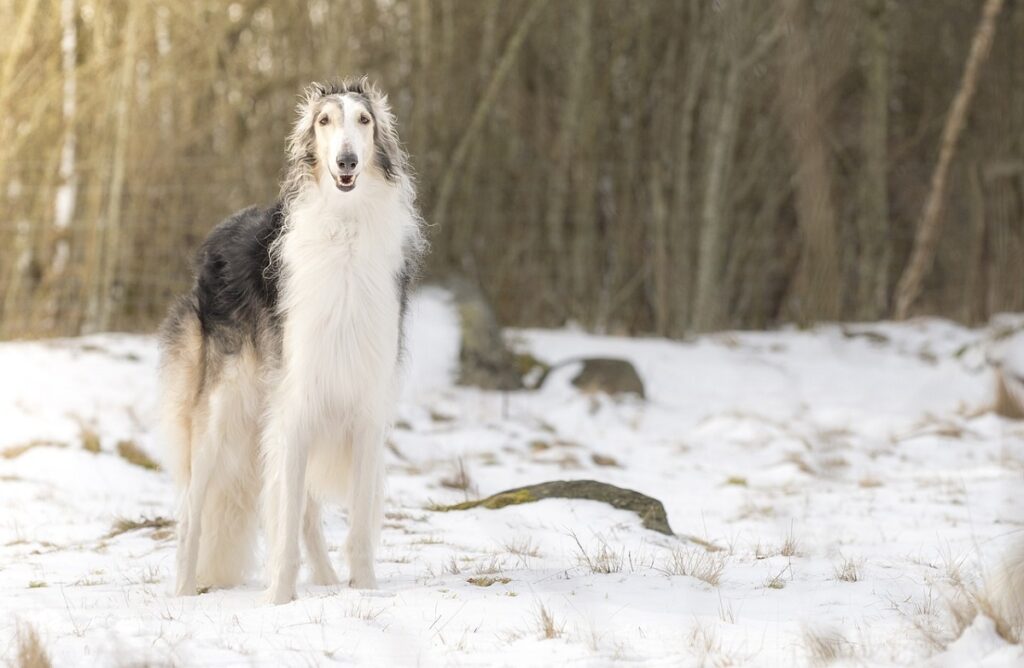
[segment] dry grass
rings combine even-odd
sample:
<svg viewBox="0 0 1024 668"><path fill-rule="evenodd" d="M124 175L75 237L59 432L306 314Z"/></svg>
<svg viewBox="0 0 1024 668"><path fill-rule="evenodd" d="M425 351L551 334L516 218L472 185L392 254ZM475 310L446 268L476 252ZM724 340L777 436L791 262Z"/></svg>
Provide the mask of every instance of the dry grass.
<svg viewBox="0 0 1024 668"><path fill-rule="evenodd" d="M994 601L989 593L960 582L952 584L951 590L945 597L941 606L937 606L933 591L929 590L924 600L914 604L910 614L902 611L925 641L936 651L943 651L973 623L980 613L991 620L998 635L1009 644L1018 644L1024 636L1024 616L1012 617Z"/></svg>
<svg viewBox="0 0 1024 668"><path fill-rule="evenodd" d="M857 561L851 558L841 557L841 562L833 567L835 580L846 582L855 582L859 581L859 565Z"/></svg>
<svg viewBox="0 0 1024 668"><path fill-rule="evenodd" d="M119 456L128 462L136 466L153 471L159 471L162 467L154 460L132 440L120 440L116 446L116 451Z"/></svg>
<svg viewBox="0 0 1024 668"><path fill-rule="evenodd" d="M384 611L384 608L374 608L371 600L364 598L360 598L350 603L345 613L345 617L360 619L369 622L376 620Z"/></svg>
<svg viewBox="0 0 1024 668"><path fill-rule="evenodd" d="M779 554L782 556L789 557L797 556L799 553L799 544L794 534L792 525L791 524L789 532L785 538L779 550Z"/></svg>
<svg viewBox="0 0 1024 668"><path fill-rule="evenodd" d="M578 552L577 559L579 564L591 573L598 574L607 574L622 572L626 560L624 550L615 551L604 538L598 536L598 544L596 550L588 550L573 531L570 535L576 543Z"/></svg>
<svg viewBox="0 0 1024 668"><path fill-rule="evenodd" d="M30 450L39 447L46 447L65 448L66 444L55 441L41 439L37 439L21 445L12 446L0 451L0 457L7 459L14 459L24 454Z"/></svg>
<svg viewBox="0 0 1024 668"><path fill-rule="evenodd" d="M517 536L501 544L504 551L516 557L524 567L528 567L527 558L537 558L541 554L539 548L529 536L522 535Z"/></svg>
<svg viewBox="0 0 1024 668"><path fill-rule="evenodd" d="M853 658L853 646L837 629L825 628L813 629L806 626L803 630L803 641L811 665L820 666L828 665L842 659Z"/></svg>
<svg viewBox="0 0 1024 668"><path fill-rule="evenodd" d="M507 584L512 580L507 577L481 576L477 576L475 577L471 577L466 580L469 584L480 587L488 587L496 583Z"/></svg>
<svg viewBox="0 0 1024 668"><path fill-rule="evenodd" d="M83 424L80 428L80 439L84 450L93 454L99 454L101 451L101 443L99 435L92 429Z"/></svg>
<svg viewBox="0 0 1024 668"><path fill-rule="evenodd" d="M719 552L711 552L697 548L675 548L669 554L664 563L662 571L669 575L694 577L714 587L719 586L725 567L725 556Z"/></svg>
<svg viewBox="0 0 1024 668"><path fill-rule="evenodd" d="M726 649L723 644L715 629L697 622L692 629L688 638L688 644L696 659L699 666L712 666L718 668L723 668L733 666L748 665L752 657L743 655L734 649Z"/></svg>
<svg viewBox="0 0 1024 668"><path fill-rule="evenodd" d="M689 645L699 659L701 665L705 665L708 661L720 653L722 647L720 639L715 631L697 622L691 631L689 638Z"/></svg>
<svg viewBox="0 0 1024 668"><path fill-rule="evenodd" d="M142 529L150 529L161 530L173 527L175 523L174 520L160 516L155 517L140 517L139 519L119 518L116 520L113 527L107 536L109 538L117 536L125 533Z"/></svg>
<svg viewBox="0 0 1024 668"><path fill-rule="evenodd" d="M456 460L455 469L452 474L441 479L440 483L443 487L464 492L467 500L471 496L478 496L478 491L469 474L466 468L464 460L461 457Z"/></svg>
<svg viewBox="0 0 1024 668"><path fill-rule="evenodd" d="M542 604L538 606L537 615L537 626L540 632L542 639L552 639L560 637L564 631L564 623L559 623L551 612Z"/></svg>
<svg viewBox="0 0 1024 668"><path fill-rule="evenodd" d="M442 574L459 575L462 571L461 567L454 556L450 556L449 561L442 565Z"/></svg>
<svg viewBox="0 0 1024 668"><path fill-rule="evenodd" d="M491 575L503 572L504 570L504 560L499 558L497 555L492 555L489 562L478 567L475 571L477 575Z"/></svg>
<svg viewBox="0 0 1024 668"><path fill-rule="evenodd" d="M596 465L606 467L617 467L621 468L621 464L613 457L596 453L593 453L591 457L592 462Z"/></svg>
<svg viewBox="0 0 1024 668"><path fill-rule="evenodd" d="M719 617L724 623L731 624L736 624L736 616L731 603L723 600L719 592Z"/></svg>
<svg viewBox="0 0 1024 668"><path fill-rule="evenodd" d="M52 664L49 656L42 644L37 632L33 627L26 625L19 625L17 632L17 651L13 665L17 668L50 668Z"/></svg>
<svg viewBox="0 0 1024 668"><path fill-rule="evenodd" d="M780 590L784 588L786 583L785 577L787 573L792 574L791 565L787 564L784 568L774 575L769 576L764 583L765 588Z"/></svg>

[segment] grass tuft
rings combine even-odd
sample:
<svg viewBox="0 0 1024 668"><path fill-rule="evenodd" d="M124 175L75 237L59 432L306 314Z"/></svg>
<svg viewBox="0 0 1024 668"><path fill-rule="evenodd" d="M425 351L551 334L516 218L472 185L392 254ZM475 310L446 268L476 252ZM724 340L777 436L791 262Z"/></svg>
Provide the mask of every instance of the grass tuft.
<svg viewBox="0 0 1024 668"><path fill-rule="evenodd" d="M675 548L670 552L662 570L669 575L677 575L697 578L714 587L720 584L725 565L725 556L719 552L710 552L702 549L686 548Z"/></svg>
<svg viewBox="0 0 1024 668"><path fill-rule="evenodd" d="M42 644L36 630L32 627L19 625L17 632L17 651L14 665L18 668L51 668L52 664L49 656Z"/></svg>
<svg viewBox="0 0 1024 668"><path fill-rule="evenodd" d="M113 527L106 537L110 538L115 537L125 533L142 529L147 529L164 530L173 527L175 523L174 520L160 516L155 517L140 517L139 519L119 518L116 520Z"/></svg>
<svg viewBox="0 0 1024 668"><path fill-rule="evenodd" d="M799 544L793 532L792 524L790 530L779 550L779 554L782 556L789 557L797 556L799 553Z"/></svg>
<svg viewBox="0 0 1024 668"><path fill-rule="evenodd" d="M10 447L0 451L0 457L7 459L14 459L24 454L30 450L39 447L52 447L61 448L66 447L66 444L60 442L42 439L37 439L24 444Z"/></svg>
<svg viewBox="0 0 1024 668"><path fill-rule="evenodd" d="M859 581L859 565L855 559L843 557L841 563L834 566L834 575L836 580L846 582L855 582Z"/></svg>
<svg viewBox="0 0 1024 668"><path fill-rule="evenodd" d="M93 454L99 454L101 451L101 443L99 435L93 430L83 425L80 430L80 439L84 450Z"/></svg>
<svg viewBox="0 0 1024 668"><path fill-rule="evenodd" d="M162 467L154 460L132 440L122 440L117 443L116 448L117 454L128 462L132 464L151 471L159 471Z"/></svg>
<svg viewBox="0 0 1024 668"><path fill-rule="evenodd" d="M803 630L803 640L811 665L818 666L826 666L843 659L852 658L853 645L836 629L813 629L806 626Z"/></svg>
<svg viewBox="0 0 1024 668"><path fill-rule="evenodd" d="M480 587L488 587L496 583L507 584L512 580L507 577L479 576L475 577L471 577L467 579L467 583Z"/></svg>
<svg viewBox="0 0 1024 668"><path fill-rule="evenodd" d="M615 552L604 538L598 536L598 546L596 551L591 552L587 550L574 532L569 532L576 544L578 551L578 562L590 572L596 574L609 574L622 572L625 561L624 551Z"/></svg>
<svg viewBox="0 0 1024 668"><path fill-rule="evenodd" d="M542 639L552 639L560 637L564 630L564 623L558 623L552 613L542 604L538 607L537 618L537 622L541 635Z"/></svg>

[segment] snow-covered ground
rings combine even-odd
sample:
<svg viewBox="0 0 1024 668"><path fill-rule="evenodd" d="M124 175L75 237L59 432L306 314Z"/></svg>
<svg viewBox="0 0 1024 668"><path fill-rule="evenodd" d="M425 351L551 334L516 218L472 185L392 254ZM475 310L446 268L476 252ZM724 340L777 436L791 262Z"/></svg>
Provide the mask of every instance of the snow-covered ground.
<svg viewBox="0 0 1024 668"><path fill-rule="evenodd" d="M302 585L299 600L283 607L263 607L259 573L245 588L174 598L174 529L158 526L117 533L117 521L173 516L175 491L166 473L139 467L117 453L129 441L159 459L154 423L156 346L153 337L107 335L49 342L0 344L0 645L0 661L14 658L19 630L34 627L57 665L556 665L808 665L837 660L854 665L1023 665L1024 648L1003 641L988 617L957 623L958 590L977 585L1024 519L1024 425L990 413L993 379L986 363L997 326L973 331L940 321L714 335L688 343L594 336L570 330L509 332L514 345L548 362L589 354L628 358L647 385L647 402L583 395L569 384L573 367L560 368L538 392L494 393L458 387L452 381L458 345L454 313L443 292L426 289L413 303L408 380L389 452L389 497L379 562L379 592ZM678 539L645 530L634 515L595 502L552 500L495 510L436 512L428 508L535 482L574 478L598 479L662 499ZM334 508L326 517L330 550L340 563L345 514Z"/></svg>

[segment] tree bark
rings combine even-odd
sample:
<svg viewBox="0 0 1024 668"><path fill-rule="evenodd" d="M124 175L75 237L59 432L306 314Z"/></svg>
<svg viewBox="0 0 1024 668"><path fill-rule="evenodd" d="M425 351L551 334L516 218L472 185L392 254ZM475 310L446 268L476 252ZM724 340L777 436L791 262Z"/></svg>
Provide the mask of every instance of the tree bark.
<svg viewBox="0 0 1024 668"><path fill-rule="evenodd" d="M932 176L930 188L919 224L910 258L897 287L895 317L899 319L907 319L911 307L920 294L925 276L934 260L940 230L942 209L948 174L957 143L966 121L967 112L975 91L980 70L990 50L994 35L997 17L1003 5L1003 0L986 0L972 43L959 89L954 99L943 130L938 161Z"/></svg>
<svg viewBox="0 0 1024 668"><path fill-rule="evenodd" d="M801 256L794 288L794 316L802 323L838 319L840 315L841 274L836 211L832 194L832 168L821 110L821 95L807 27L807 0L784 0L781 17L789 28L783 56L782 79L782 112L791 140L795 164L796 211L801 235Z"/></svg>
<svg viewBox="0 0 1024 668"><path fill-rule="evenodd" d="M568 75L568 89L561 110L561 116L551 166L545 221L548 244L554 259L550 264L550 276L559 304L563 301L561 292L557 288L564 283L563 278L568 272L568 266L563 262L566 245L565 221L568 204L570 177L576 139L578 135L581 114L594 113L592 109L585 108L583 103L586 91L586 68L591 49L590 43L592 3L588 1L576 3L573 30L575 43Z"/></svg>
<svg viewBox="0 0 1024 668"><path fill-rule="evenodd" d="M888 93L889 41L887 0L864 0L865 25L863 69L866 83L861 134L863 161L859 194L858 229L859 233L858 292L858 316L866 321L882 318L887 311L887 304L891 247L889 235L888 170Z"/></svg>
<svg viewBox="0 0 1024 668"><path fill-rule="evenodd" d="M729 232L726 216L727 199L725 194L737 139L741 101L741 57L738 46L734 46L725 57L724 69L715 116L716 121L708 142L708 155L705 171L705 184L700 219L700 232L696 291L693 318L694 329L700 333L721 328L725 315L721 283L726 261L727 239Z"/></svg>

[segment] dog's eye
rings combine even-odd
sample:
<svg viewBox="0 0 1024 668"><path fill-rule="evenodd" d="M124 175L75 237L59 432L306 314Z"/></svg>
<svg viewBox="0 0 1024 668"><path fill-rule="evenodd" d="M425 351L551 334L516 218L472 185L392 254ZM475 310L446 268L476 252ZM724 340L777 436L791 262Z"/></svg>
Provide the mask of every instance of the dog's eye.
<svg viewBox="0 0 1024 668"><path fill-rule="evenodd" d="M330 120L328 116L324 114L319 120L319 125L324 126L328 124Z"/></svg>
<svg viewBox="0 0 1024 668"><path fill-rule="evenodd" d="M359 121L360 123L365 125L370 123L370 118L365 114L360 116Z"/></svg>

